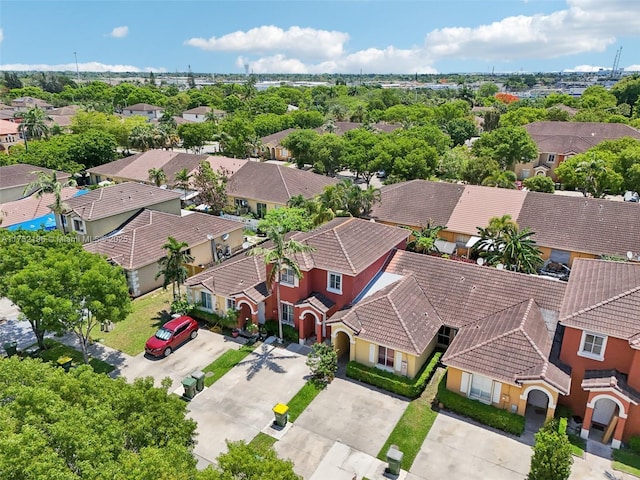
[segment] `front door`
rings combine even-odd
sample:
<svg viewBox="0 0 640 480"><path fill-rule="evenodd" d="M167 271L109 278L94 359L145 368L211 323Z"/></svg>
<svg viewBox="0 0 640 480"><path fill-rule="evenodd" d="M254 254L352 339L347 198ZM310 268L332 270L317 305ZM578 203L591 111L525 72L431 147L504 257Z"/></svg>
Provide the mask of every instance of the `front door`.
<svg viewBox="0 0 640 480"><path fill-rule="evenodd" d="M615 412L616 407L616 403L609 399L604 398L597 401L594 407L592 418L592 422L602 425L608 425L611 419Z"/></svg>

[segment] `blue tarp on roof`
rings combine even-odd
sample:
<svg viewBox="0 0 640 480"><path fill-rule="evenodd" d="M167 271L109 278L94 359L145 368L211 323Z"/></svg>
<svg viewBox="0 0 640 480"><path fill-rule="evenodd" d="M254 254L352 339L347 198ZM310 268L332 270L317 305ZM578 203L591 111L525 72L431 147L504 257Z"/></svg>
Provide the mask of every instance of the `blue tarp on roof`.
<svg viewBox="0 0 640 480"><path fill-rule="evenodd" d="M12 231L20 230L33 231L37 231L41 230L50 231L56 228L55 216L53 212L39 217L6 227L7 230ZM73 196L75 197L83 195L89 192L89 190L80 190Z"/></svg>

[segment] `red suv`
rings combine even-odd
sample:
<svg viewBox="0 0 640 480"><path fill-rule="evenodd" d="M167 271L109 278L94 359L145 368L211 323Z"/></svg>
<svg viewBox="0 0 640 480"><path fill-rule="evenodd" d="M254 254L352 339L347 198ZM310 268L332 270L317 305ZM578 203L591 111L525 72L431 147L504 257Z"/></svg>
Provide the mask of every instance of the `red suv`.
<svg viewBox="0 0 640 480"><path fill-rule="evenodd" d="M198 333L199 325L194 319L188 316L181 316L166 323L157 331L155 335L149 338L146 343L145 348L146 353L156 357L166 357L170 355L174 349L190 338L193 339L197 337Z"/></svg>

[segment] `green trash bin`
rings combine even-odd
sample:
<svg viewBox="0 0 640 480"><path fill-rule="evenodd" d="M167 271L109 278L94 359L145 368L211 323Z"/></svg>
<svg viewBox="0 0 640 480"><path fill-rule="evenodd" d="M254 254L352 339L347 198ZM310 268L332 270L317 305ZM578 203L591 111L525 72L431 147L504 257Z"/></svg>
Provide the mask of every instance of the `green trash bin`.
<svg viewBox="0 0 640 480"><path fill-rule="evenodd" d="M196 379L190 376L183 379L182 381L182 385L184 388L184 392L183 396L188 399L194 398L196 394L196 389L197 383Z"/></svg>
<svg viewBox="0 0 640 480"><path fill-rule="evenodd" d="M388 464L387 472L393 475L399 475L401 470L401 464L404 454L400 451L396 445L391 445L387 452L386 457Z"/></svg>
<svg viewBox="0 0 640 480"><path fill-rule="evenodd" d="M191 377L195 379L196 381L196 388L197 392L203 391L205 384L204 386L205 373L201 371L196 371L191 374Z"/></svg>
<svg viewBox="0 0 640 480"><path fill-rule="evenodd" d="M17 345L18 345L16 341L12 341L4 344L4 348L8 357L10 357L17 354Z"/></svg>
<svg viewBox="0 0 640 480"><path fill-rule="evenodd" d="M58 365L62 367L67 372L69 371L72 365L73 358L66 356L62 356L57 359L57 361Z"/></svg>

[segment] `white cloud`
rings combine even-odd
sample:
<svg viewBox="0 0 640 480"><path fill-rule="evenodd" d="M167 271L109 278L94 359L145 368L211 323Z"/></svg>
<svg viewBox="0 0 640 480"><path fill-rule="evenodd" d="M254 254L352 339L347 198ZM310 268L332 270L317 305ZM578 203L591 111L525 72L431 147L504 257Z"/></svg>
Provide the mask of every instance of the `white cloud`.
<svg viewBox="0 0 640 480"><path fill-rule="evenodd" d="M127 36L129 32L128 26L118 26L120 27L116 27L110 32L109 36L113 37L114 38L123 38Z"/></svg>
<svg viewBox="0 0 640 480"><path fill-rule="evenodd" d="M344 44L349 40L349 35L343 32L322 30L292 26L287 30L271 25L251 29L245 32L241 31L233 32L220 37L202 38L190 38L184 44L210 51L241 52L248 52L260 54L284 54L297 55L307 58L315 59L332 58L344 54Z"/></svg>
<svg viewBox="0 0 640 480"><path fill-rule="evenodd" d="M189 39L184 44L209 51L243 53L235 62L240 69L247 63L255 73L356 73L361 70L368 73L436 73L435 65L441 60L464 60L509 62L564 57L592 52L602 52L616 43L618 37L635 36L640 29L640 0L608 0L604 9L601 0L566 0L566 8L547 14L511 16L492 23L473 27L445 27L426 33L423 44L406 48L389 45L383 48L367 48L356 51L348 51L349 33L291 26L286 30L272 25L258 27L245 31L237 31L218 37ZM597 71L600 67L582 65L566 71Z"/></svg>
<svg viewBox="0 0 640 480"><path fill-rule="evenodd" d="M640 72L640 64L632 64L634 65L630 65L624 68L624 71L627 71Z"/></svg>
<svg viewBox="0 0 640 480"><path fill-rule="evenodd" d="M579 65L574 67L563 70L563 72L570 73L590 73L597 72L603 70L611 70L611 67L607 67L588 65Z"/></svg>
<svg viewBox="0 0 640 480"><path fill-rule="evenodd" d="M133 72L156 72L161 73L166 72L166 68L146 67L142 68L130 65L110 65L97 62L78 63L78 70L84 72L112 72L116 73ZM67 71L76 72L76 63L68 63L66 64L56 64L52 65L46 64L8 64L0 65L0 71Z"/></svg>
<svg viewBox="0 0 640 480"><path fill-rule="evenodd" d="M4 29L0 28L0 44L4 39L4 35L3 30Z"/></svg>

